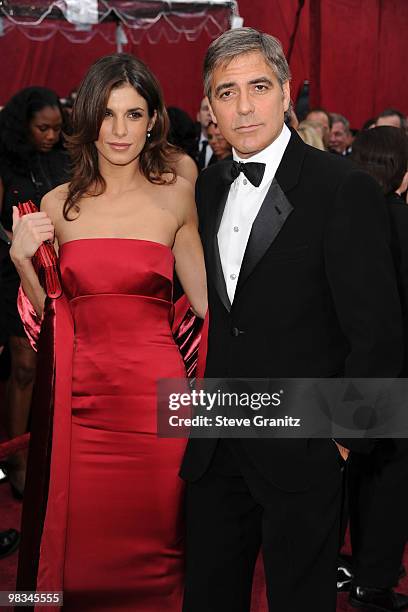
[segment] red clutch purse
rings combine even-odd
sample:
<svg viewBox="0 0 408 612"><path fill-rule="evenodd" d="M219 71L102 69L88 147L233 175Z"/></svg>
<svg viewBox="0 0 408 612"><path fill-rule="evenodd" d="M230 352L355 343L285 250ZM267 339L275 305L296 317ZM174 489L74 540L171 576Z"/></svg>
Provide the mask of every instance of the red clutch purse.
<svg viewBox="0 0 408 612"><path fill-rule="evenodd" d="M51 298L57 298L61 295L62 291L59 275L58 266L58 258L52 243L46 243L42 243L32 259L33 265L41 284L47 295ZM26 214L38 212L38 208L34 205L32 200L18 205L19 214L22 216Z"/></svg>

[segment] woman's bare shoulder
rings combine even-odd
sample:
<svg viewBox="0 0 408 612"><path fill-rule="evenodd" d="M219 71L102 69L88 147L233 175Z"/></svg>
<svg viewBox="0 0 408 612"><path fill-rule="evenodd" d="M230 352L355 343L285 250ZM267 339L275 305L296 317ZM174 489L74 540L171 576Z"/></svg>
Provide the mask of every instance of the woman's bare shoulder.
<svg viewBox="0 0 408 612"><path fill-rule="evenodd" d="M189 180L180 175L176 176L175 180L171 180L174 178L170 175L168 175L168 181L162 185L163 192L166 192L173 197L178 197L189 198L194 194L194 190L193 186ZM164 179L167 180L167 175L164 175Z"/></svg>
<svg viewBox="0 0 408 612"><path fill-rule="evenodd" d="M69 183L65 183L56 187L45 195L42 199L40 209L48 214L52 221L53 220L62 216L63 206L66 200L68 193L68 189Z"/></svg>
<svg viewBox="0 0 408 612"><path fill-rule="evenodd" d="M163 188L167 196L166 200L171 208L175 206L179 210L188 210L195 205L194 190L192 183L181 176L177 176L176 180L170 184L163 186Z"/></svg>
<svg viewBox="0 0 408 612"><path fill-rule="evenodd" d="M175 164L177 175L185 179L194 187L198 174L198 169L196 164L192 158L188 155L182 152L176 160Z"/></svg>

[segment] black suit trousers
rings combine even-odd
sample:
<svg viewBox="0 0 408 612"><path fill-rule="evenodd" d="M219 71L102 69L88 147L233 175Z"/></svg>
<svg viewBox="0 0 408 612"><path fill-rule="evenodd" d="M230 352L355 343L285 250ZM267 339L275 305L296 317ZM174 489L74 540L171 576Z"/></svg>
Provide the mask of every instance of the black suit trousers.
<svg viewBox="0 0 408 612"><path fill-rule="evenodd" d="M209 468L199 480L187 483L187 560L185 598L182 612L249 612L250 606L253 574L258 552L262 549L270 610L274 612L298 612L305 607L305 602L312 602L314 612L336 612L336 565L340 531L340 515L342 480L339 453L333 441L320 439L309 441L309 454L313 471L310 487L306 490L293 492L283 491L265 480L246 454L239 440L220 440Z"/></svg>
<svg viewBox="0 0 408 612"><path fill-rule="evenodd" d="M347 467L348 500L355 581L358 585L369 587L382 587L387 588L396 586L408 532L408 440L381 440L370 455L351 454Z"/></svg>

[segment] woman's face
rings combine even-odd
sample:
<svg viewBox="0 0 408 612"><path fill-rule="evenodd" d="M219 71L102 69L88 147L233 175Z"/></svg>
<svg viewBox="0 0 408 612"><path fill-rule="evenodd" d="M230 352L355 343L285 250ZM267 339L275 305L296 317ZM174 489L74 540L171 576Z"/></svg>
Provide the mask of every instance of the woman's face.
<svg viewBox="0 0 408 612"><path fill-rule="evenodd" d="M59 108L54 106L48 106L35 113L29 122L29 129L30 139L37 151L44 152L49 152L55 145L59 141L62 127L62 117Z"/></svg>
<svg viewBox="0 0 408 612"><path fill-rule="evenodd" d="M155 117L149 118L147 102L131 85L126 84L111 91L97 141L95 143L101 162L101 158L114 165L126 165L138 158L145 144L147 137L147 132L153 128Z"/></svg>

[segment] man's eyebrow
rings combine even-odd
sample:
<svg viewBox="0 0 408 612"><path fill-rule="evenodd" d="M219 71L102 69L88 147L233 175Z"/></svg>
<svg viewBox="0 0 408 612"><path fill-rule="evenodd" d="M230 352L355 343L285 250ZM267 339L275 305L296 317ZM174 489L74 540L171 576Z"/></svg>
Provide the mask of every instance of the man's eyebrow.
<svg viewBox="0 0 408 612"><path fill-rule="evenodd" d="M250 85L254 85L262 83L265 83L269 85L273 85L272 81L269 77L265 76L261 76L250 80L248 83ZM217 96L222 90L230 88L235 86L238 84L235 82L225 82L227 83L222 83L216 87L215 92Z"/></svg>
<svg viewBox="0 0 408 612"><path fill-rule="evenodd" d="M272 80L268 77L264 76L262 76L251 80L247 84L254 85L262 83L266 83L270 85L274 85L273 84Z"/></svg>
<svg viewBox="0 0 408 612"><path fill-rule="evenodd" d="M234 82L225 82L227 83L222 83L216 87L215 92L216 96L217 95L224 89L227 89L235 86L237 84Z"/></svg>

